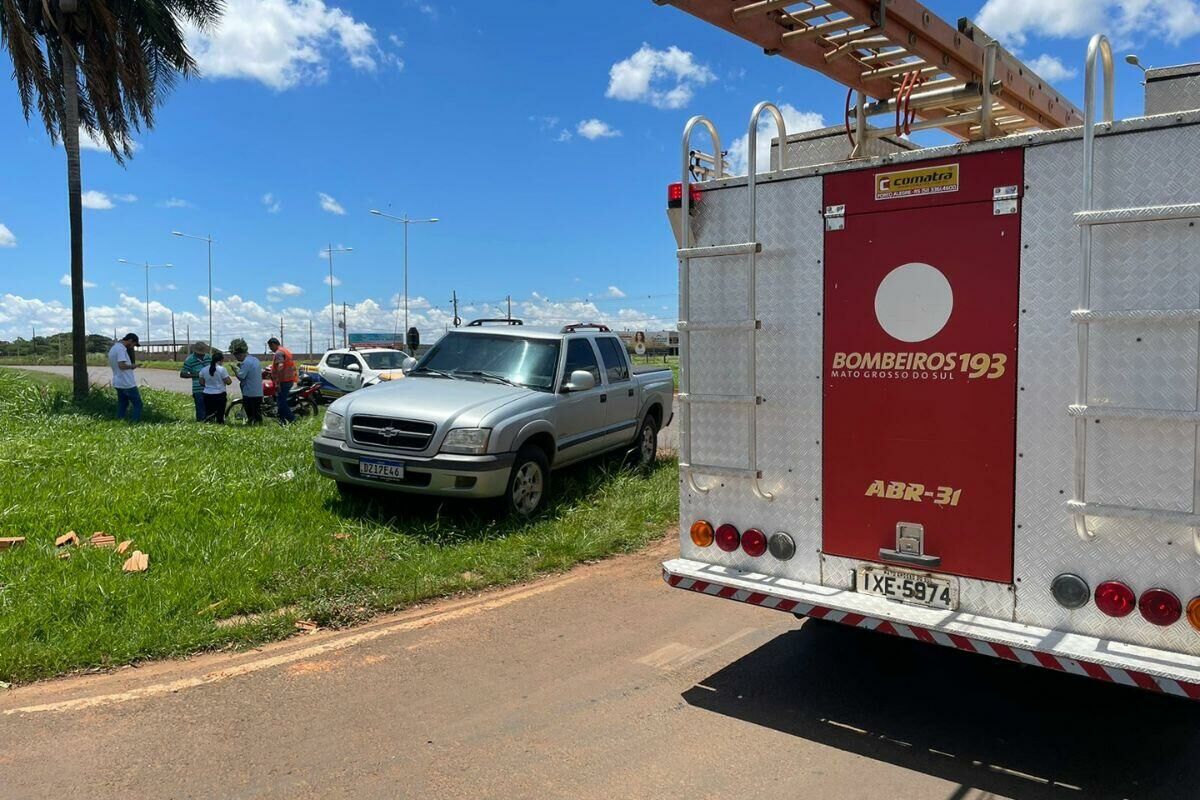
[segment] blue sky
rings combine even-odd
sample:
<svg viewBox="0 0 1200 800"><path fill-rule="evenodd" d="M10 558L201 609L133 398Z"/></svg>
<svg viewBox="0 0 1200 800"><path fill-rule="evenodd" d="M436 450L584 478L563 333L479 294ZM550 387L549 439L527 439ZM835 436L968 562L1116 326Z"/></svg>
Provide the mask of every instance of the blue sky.
<svg viewBox="0 0 1200 800"><path fill-rule="evenodd" d="M442 221L411 229L410 314L427 339L448 322L450 292L457 289L465 317L494 313L509 294L516 314L549 322L598 317L631 327L668 328L676 317L674 244L664 214L666 183L676 180L680 130L691 113L709 114L734 146L753 104L763 98L790 105L789 117L808 124L839 119L844 90L827 80L668 7L641 0L587 6L574 2L505 3L416 1L231 0L221 29L208 37L191 37L205 76L180 84L159 111L155 130L136 135L137 152L124 168L98 150L83 153L85 248L89 326L93 332L144 331L144 273L117 260L175 264L151 273L152 335L167 338L173 310L179 335L207 330L205 245L170 236L172 230L215 236L216 342L223 347L236 334L262 340L283 315L286 331L306 346L311 317L320 348L329 338L327 263L317 255L329 242L355 251L335 258L337 304L349 303L350 330L392 330L401 286L401 227L368 215L371 207ZM7 68L0 91L0 339L66 329L70 290L60 282L69 267L64 158L36 121L25 123ZM967 13L1082 105L1082 58L1088 35L1108 31L1121 54L1134 50L1153 66L1194 60L1200 13L1190 0L992 0L927 3L948 21ZM1136 69L1118 62L1117 116L1140 113L1142 92Z"/></svg>

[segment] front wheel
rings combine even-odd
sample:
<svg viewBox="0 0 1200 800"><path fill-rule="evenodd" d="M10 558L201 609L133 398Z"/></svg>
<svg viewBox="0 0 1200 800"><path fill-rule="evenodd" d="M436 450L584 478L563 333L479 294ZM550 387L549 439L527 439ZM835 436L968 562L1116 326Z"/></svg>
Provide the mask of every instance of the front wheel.
<svg viewBox="0 0 1200 800"><path fill-rule="evenodd" d="M244 404L242 399L232 401L227 407L225 414L227 422L238 424L247 424L248 419Z"/></svg>
<svg viewBox="0 0 1200 800"><path fill-rule="evenodd" d="M534 446L525 446L518 452L512 468L505 495L505 504L508 511L523 517L531 517L542 508L549 489L549 463L544 451Z"/></svg>
<svg viewBox="0 0 1200 800"><path fill-rule="evenodd" d="M292 407L294 415L298 417L303 417L315 415L318 410L316 401L312 397L307 397L295 402Z"/></svg>

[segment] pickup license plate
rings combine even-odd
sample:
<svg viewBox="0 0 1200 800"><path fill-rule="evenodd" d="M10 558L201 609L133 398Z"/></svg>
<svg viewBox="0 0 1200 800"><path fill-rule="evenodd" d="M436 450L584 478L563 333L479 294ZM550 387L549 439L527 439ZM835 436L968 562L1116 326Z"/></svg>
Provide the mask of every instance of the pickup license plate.
<svg viewBox="0 0 1200 800"><path fill-rule="evenodd" d="M952 610L958 607L958 584L953 578L916 573L875 566L863 566L856 569L857 592L880 596L903 603L927 606L933 608Z"/></svg>
<svg viewBox="0 0 1200 800"><path fill-rule="evenodd" d="M371 478L389 481L402 481L405 476L405 465L401 462L364 458L359 460L359 475L364 478Z"/></svg>

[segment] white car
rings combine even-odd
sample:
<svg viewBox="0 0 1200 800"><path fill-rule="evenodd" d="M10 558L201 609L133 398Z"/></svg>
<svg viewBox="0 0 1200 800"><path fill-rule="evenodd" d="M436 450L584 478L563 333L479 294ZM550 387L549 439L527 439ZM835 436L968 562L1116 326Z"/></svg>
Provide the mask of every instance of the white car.
<svg viewBox="0 0 1200 800"><path fill-rule="evenodd" d="M365 387L372 386L384 381L399 380L404 377L402 365L409 356L401 350L386 348L340 348L327 351L319 362L315 376L310 372L306 374L320 382L320 391L323 399L336 398Z"/></svg>

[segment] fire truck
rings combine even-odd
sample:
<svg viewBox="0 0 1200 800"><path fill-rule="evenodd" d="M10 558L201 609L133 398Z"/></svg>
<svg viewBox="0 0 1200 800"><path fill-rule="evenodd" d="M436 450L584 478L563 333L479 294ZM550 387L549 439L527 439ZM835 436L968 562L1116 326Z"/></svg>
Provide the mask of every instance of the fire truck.
<svg viewBox="0 0 1200 800"><path fill-rule="evenodd" d="M1180 697L1200 698L1200 189L1200 64L1147 71L1145 116L1113 120L1113 55L1106 37L1097 35L1087 48L1082 111L968 19L951 26L912 0L657 0L728 31L776 56L819 71L847 87L844 125L790 134L778 107L762 102L750 113L747 175L731 176L716 125L701 115L686 123L681 152L681 181L667 190L680 279L680 556L661 565L666 583L676 588ZM948 144L918 148L909 133L940 130ZM770 163L759 169L758 138L771 131Z"/></svg>

